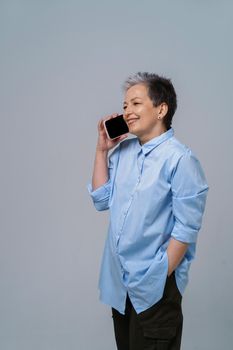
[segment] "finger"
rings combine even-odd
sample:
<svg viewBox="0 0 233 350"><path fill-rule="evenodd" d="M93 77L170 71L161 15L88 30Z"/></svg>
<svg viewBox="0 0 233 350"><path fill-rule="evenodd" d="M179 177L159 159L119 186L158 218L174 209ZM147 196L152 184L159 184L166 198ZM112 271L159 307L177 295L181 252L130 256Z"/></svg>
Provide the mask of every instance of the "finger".
<svg viewBox="0 0 233 350"><path fill-rule="evenodd" d="M103 119L99 120L98 125L98 129L100 129L102 125L103 120L101 120Z"/></svg>
<svg viewBox="0 0 233 350"><path fill-rule="evenodd" d="M122 140L128 137L128 134L124 134L126 135L122 135L121 138Z"/></svg>
<svg viewBox="0 0 233 350"><path fill-rule="evenodd" d="M116 138L115 141L117 143L128 137L128 133L127 135L123 134L125 135L122 135Z"/></svg>
<svg viewBox="0 0 233 350"><path fill-rule="evenodd" d="M117 115L118 117L118 113L114 113L110 115L109 115L107 119L104 120L107 120L112 119L116 117Z"/></svg>
<svg viewBox="0 0 233 350"><path fill-rule="evenodd" d="M99 122L100 125L103 125L104 121L107 120L106 117L104 117L100 119Z"/></svg>

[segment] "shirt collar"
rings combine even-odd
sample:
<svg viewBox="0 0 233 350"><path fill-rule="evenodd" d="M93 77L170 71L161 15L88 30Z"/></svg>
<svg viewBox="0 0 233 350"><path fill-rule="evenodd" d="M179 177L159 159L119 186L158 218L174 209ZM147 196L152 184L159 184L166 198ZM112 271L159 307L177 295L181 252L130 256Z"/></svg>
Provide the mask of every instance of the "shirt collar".
<svg viewBox="0 0 233 350"><path fill-rule="evenodd" d="M146 155L153 149L162 143L170 138L174 135L174 130L175 129L171 128L170 129L160 135L153 138L147 142L142 145L141 146L138 137L137 140L137 145L138 151L141 151L142 149L143 154Z"/></svg>

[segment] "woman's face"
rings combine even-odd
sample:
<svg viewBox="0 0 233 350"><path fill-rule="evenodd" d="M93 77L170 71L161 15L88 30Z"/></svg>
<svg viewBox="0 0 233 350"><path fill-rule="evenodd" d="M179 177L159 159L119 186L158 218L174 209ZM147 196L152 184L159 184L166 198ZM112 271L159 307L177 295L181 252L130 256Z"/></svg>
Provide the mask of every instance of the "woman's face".
<svg viewBox="0 0 233 350"><path fill-rule="evenodd" d="M127 90L125 96L125 100L123 106L124 112L123 116L129 128L129 132L135 135L144 143L148 141L152 138L165 131L166 129L162 122L158 117L161 110L161 105L155 108L148 94L148 88L143 84L136 84Z"/></svg>

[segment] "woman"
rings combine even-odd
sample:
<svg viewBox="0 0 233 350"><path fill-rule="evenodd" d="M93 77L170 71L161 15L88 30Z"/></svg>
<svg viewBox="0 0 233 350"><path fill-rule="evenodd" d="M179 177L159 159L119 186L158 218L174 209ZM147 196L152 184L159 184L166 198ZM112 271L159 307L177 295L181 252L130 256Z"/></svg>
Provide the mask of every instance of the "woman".
<svg viewBox="0 0 233 350"><path fill-rule="evenodd" d="M200 229L208 188L201 165L191 150L176 139L171 124L177 105L175 90L170 80L151 73L137 73L125 81L124 119L128 125L130 133L137 137L124 140L129 135L124 135L114 140L107 139L102 120L116 117L117 113L100 120L98 124L98 137L92 182L88 184L88 190L98 211L110 209L110 222L102 260L99 284L101 301L111 306L116 342L118 350L155 350L159 349L174 350L180 349L183 319L181 301L188 279L188 271L195 254L197 235ZM118 145L109 156L107 151Z"/></svg>

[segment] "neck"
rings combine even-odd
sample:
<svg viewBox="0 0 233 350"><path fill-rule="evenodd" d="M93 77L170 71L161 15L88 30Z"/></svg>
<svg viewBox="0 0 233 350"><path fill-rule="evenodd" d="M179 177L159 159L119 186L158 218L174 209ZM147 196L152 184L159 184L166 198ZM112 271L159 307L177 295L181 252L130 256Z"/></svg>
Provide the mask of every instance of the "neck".
<svg viewBox="0 0 233 350"><path fill-rule="evenodd" d="M145 143L150 141L151 139L161 135L162 134L167 131L168 131L164 126L156 130L153 131L155 132L148 134L150 135L142 135L138 137L139 139L139 141L141 145L145 144Z"/></svg>

